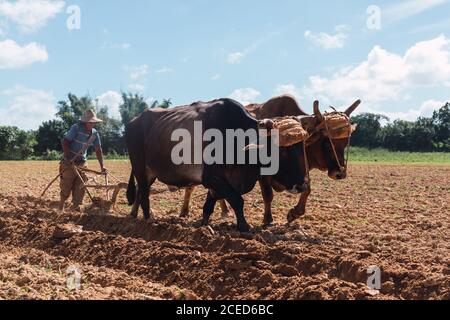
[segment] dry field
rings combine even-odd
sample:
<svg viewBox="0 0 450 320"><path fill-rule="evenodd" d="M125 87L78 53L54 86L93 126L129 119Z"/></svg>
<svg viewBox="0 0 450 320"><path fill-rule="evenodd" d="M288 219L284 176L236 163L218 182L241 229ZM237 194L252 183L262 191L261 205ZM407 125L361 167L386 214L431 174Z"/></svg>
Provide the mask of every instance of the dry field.
<svg viewBox="0 0 450 320"><path fill-rule="evenodd" d="M349 180L333 182L320 172L313 172L313 192L308 207L308 214L293 225L285 225L287 212L297 202L297 197L289 194L276 194L274 205L275 225L262 229L263 205L258 188L246 197L246 217L254 228L251 233L242 235L235 231L234 218L222 220L218 208L210 228L196 228L196 222L200 219L205 190L198 188L190 219L179 219L178 214L183 192L169 193L163 185L156 184L151 204L159 221L149 222L129 218L124 193L120 195L118 206L109 216L96 212L84 214L69 212L61 214L56 210L57 184L52 188L43 201L39 199L40 192L57 173L57 162L0 162L0 299L450 299L450 166L352 165ZM381 267L383 284L380 293L369 291L367 285L367 268L372 265ZM73 290L67 287L67 268L77 266L81 273L81 289ZM124 181L128 180L129 166L127 161L108 162L111 172Z"/></svg>

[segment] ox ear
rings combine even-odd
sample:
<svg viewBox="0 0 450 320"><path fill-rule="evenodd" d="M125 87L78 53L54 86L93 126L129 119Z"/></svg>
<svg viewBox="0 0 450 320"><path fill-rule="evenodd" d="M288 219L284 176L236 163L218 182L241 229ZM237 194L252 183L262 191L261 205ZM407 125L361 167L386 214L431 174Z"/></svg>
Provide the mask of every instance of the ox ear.
<svg viewBox="0 0 450 320"><path fill-rule="evenodd" d="M349 118L353 112L358 108L361 103L361 100L358 100L346 110L345 113Z"/></svg>
<svg viewBox="0 0 450 320"><path fill-rule="evenodd" d="M309 133L315 132L317 123L316 117L310 116L300 116L295 119L301 124L303 129L304 129Z"/></svg>
<svg viewBox="0 0 450 320"><path fill-rule="evenodd" d="M351 130L352 134L353 133L357 130L358 126L357 124L353 124L351 127L352 132Z"/></svg>

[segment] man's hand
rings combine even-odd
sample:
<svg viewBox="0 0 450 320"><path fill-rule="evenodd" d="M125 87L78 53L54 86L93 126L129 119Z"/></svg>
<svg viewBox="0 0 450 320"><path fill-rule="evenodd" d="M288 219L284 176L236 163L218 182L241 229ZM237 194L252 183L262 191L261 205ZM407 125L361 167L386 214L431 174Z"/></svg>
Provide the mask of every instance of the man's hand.
<svg viewBox="0 0 450 320"><path fill-rule="evenodd" d="M101 170L102 173L104 174L108 173L108 171L104 166L103 152L101 147L99 146L97 146L95 150L97 158L99 162Z"/></svg>

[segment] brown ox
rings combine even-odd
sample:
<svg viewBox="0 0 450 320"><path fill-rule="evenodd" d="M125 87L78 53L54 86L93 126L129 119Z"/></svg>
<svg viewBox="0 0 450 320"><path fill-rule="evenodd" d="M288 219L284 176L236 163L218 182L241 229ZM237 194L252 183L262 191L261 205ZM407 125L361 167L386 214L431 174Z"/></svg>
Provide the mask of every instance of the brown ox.
<svg viewBox="0 0 450 320"><path fill-rule="evenodd" d="M188 144L192 149L197 145L203 152L212 142L196 141L195 128L196 123L203 123L202 134L211 129L218 131L223 138L228 131L238 130L244 132L251 130L255 132L260 128L271 130L279 123L269 120L259 121L251 116L242 105L232 99L220 99L209 102L201 102L168 110L149 110L129 123L126 128L125 136L132 168L127 194L129 204L133 206L132 215L136 217L140 206L143 211L146 220L152 217L149 198L151 185L157 180L167 185L177 188L185 188L202 185L209 190L204 207L202 224L207 225L217 201L226 199L231 205L236 215L238 228L241 232L250 230L243 213L244 202L242 195L252 191L257 182L262 176L261 169L264 165L259 158L256 163L245 162L241 164L235 161L231 163L222 159L211 164L202 159L192 164L190 160L178 164L173 161L173 152L179 143L172 140L174 131L181 129L189 133ZM271 178L284 188L294 193L300 193L310 188L306 177L307 171L304 141L309 136L306 132L300 140L280 142L279 171ZM317 126L314 117L300 116L291 119L297 126L312 130ZM228 154L237 155L243 147L221 143L219 153L223 156ZM262 147L257 140L255 144L250 146ZM250 149L245 148L246 155L248 159ZM280 130L280 136L288 132ZM136 190L135 178L139 186Z"/></svg>
<svg viewBox="0 0 450 320"><path fill-rule="evenodd" d="M345 153L350 144L351 134L357 127L350 127L338 128L340 132L333 133L330 127L330 117L334 115L347 117L347 120L361 103L359 99L344 112L334 112L330 114L322 115L319 109L319 102L314 102L314 115L316 120L317 132L306 142L306 152L310 170L317 169L321 171L327 171L330 178L334 180L344 180L347 176L347 161ZM308 115L298 104L294 97L287 95L276 97L263 104L252 104L245 107L257 119L266 119L289 116L304 116ZM286 191L270 177L265 177L259 181L265 205L264 224L270 225L273 221L271 206L274 197L273 190L279 192ZM303 192L297 205L288 212L288 222L292 222L305 214L307 201L311 192L310 186L305 192ZM181 213L182 217L189 215L189 207L190 199L194 189L189 187L186 191L185 197ZM221 200L222 216L227 218L228 212L228 208L225 202Z"/></svg>

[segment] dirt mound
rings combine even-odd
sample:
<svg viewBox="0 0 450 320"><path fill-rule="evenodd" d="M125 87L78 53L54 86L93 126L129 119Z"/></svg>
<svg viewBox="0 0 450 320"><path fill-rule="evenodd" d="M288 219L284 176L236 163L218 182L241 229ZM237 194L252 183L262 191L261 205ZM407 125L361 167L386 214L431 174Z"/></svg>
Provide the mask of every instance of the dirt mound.
<svg viewBox="0 0 450 320"><path fill-rule="evenodd" d="M45 185L46 177L53 174L49 163L34 172L22 169L24 176L17 177L12 189L3 189L0 193L0 272L2 298L13 299L219 299L449 299L449 220L445 205L449 200L450 167L427 168L427 173L414 167L352 167L352 177L344 183L333 182L317 173L313 175L316 187L306 217L295 225L285 225L286 213L297 200L294 195L277 194L274 204L274 214L277 224L268 228L262 228L263 205L258 190L246 197L246 214L254 227L248 235L235 232L234 219L223 221L218 213L210 227L198 228L196 219L200 219L203 197L195 198L192 217L184 220L177 216L182 193L161 192L152 196L152 204L158 220L154 223L128 217L128 209L123 194L113 215L68 212L60 214L53 203L37 199L39 189L34 188L25 195L21 191L31 178L39 185ZM382 270L382 291L369 290L367 284L369 266L377 266ZM81 273L81 288L67 290L68 269ZM126 163L109 163L110 168L127 176L128 170ZM1 163L0 176L6 172L4 166L19 166ZM56 189L50 196L56 196Z"/></svg>

